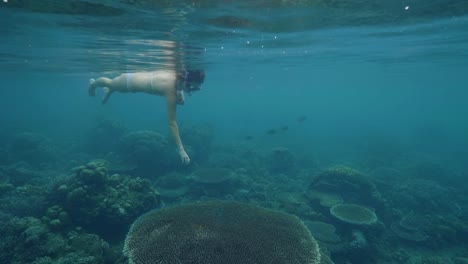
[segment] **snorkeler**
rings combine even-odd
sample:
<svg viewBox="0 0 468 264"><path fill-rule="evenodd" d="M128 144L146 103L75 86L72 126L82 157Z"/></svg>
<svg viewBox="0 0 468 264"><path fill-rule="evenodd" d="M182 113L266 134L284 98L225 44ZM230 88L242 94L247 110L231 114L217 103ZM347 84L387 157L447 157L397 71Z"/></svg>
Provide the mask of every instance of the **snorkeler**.
<svg viewBox="0 0 468 264"><path fill-rule="evenodd" d="M129 93L142 92L166 97L167 117L172 136L178 149L178 152L184 165L189 165L190 159L185 150L180 138L178 126L176 120L176 104L183 105L185 101L184 98L184 92L191 94L192 92L200 90L200 86L204 81L204 70L185 70L178 72L175 70L156 70L158 71L150 72L126 73L112 79L102 77L95 80L90 78L88 92L90 96L95 96L95 90L99 87L103 87L104 95L102 101L103 105L108 101L113 92Z"/></svg>

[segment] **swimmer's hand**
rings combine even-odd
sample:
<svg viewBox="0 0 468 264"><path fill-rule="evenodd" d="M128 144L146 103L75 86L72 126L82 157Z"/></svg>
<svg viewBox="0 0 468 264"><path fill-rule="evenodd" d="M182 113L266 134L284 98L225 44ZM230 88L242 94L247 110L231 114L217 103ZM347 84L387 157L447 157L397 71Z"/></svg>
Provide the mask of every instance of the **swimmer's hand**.
<svg viewBox="0 0 468 264"><path fill-rule="evenodd" d="M177 101L176 101L178 105L184 105L185 101L185 99L183 91L177 91Z"/></svg>
<svg viewBox="0 0 468 264"><path fill-rule="evenodd" d="M180 149L179 152L180 157L183 165L188 165L190 163L190 159L188 155L187 154L184 149Z"/></svg>

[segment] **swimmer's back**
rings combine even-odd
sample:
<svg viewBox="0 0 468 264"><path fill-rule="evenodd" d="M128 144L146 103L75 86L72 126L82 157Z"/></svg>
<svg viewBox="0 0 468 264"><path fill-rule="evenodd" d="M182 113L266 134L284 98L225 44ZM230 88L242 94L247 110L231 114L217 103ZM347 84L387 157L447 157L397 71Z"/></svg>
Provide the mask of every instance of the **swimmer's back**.
<svg viewBox="0 0 468 264"><path fill-rule="evenodd" d="M163 70L160 70L152 72L145 72L129 73L123 74L116 78L113 82L115 82L123 92L144 92L161 95L165 94L168 90L174 88L175 83L176 79L176 75L175 71Z"/></svg>

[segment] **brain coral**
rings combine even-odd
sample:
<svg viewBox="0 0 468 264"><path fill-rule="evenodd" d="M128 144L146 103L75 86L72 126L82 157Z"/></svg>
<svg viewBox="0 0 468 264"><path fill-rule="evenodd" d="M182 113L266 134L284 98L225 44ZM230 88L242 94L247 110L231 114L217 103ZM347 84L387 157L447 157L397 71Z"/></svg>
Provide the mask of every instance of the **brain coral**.
<svg viewBox="0 0 468 264"><path fill-rule="evenodd" d="M211 201L183 205L157 211L152 211L140 217L132 226L126 238L123 252L129 259L129 264L172 263L210 264L220 263L231 264L272 264L320 264L320 251L317 243L305 226L297 217L287 214L250 205L234 202Z"/></svg>
<svg viewBox="0 0 468 264"><path fill-rule="evenodd" d="M377 221L377 217L375 213L365 207L359 205L353 204L340 204L334 206L330 208L330 212L333 216L342 221L353 224L364 225L369 225L373 224Z"/></svg>

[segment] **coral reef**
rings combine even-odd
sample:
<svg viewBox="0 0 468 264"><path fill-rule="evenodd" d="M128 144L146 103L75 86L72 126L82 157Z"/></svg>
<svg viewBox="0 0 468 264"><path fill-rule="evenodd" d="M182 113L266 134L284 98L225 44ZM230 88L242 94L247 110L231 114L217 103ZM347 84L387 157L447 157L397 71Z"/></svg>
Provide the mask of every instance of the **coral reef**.
<svg viewBox="0 0 468 264"><path fill-rule="evenodd" d="M90 230L106 237L110 235L115 235L123 232L126 225L131 223L136 217L145 212L158 206L160 201L156 190L152 188L148 181L137 178L132 179L127 176L119 175L108 175L106 167L100 162L92 162L86 165L76 168L74 174L58 184L52 189L50 201L53 205L61 206L70 217L74 224L83 226Z"/></svg>
<svg viewBox="0 0 468 264"><path fill-rule="evenodd" d="M232 202L211 201L183 205L151 212L140 217L132 226L125 241L124 254L129 257L130 264L159 263L243 263L247 264L252 263L289 263L316 264L320 263L320 253L318 245L302 222L294 216L250 205Z"/></svg>
<svg viewBox="0 0 468 264"><path fill-rule="evenodd" d="M38 134L13 132L0 139L3 144L0 150L0 263L67 264L124 264L129 262L122 252L123 240L130 224L135 223L127 236L126 252L132 263L147 263L136 259L146 246L152 247L149 257L170 263L178 261L186 263L230 263L220 257L233 259L232 263L308 263L301 258L307 255L303 250L320 243L320 264L339 263L424 264L435 263L468 264L468 218L466 184L454 185L454 178L464 184L467 175L465 166L412 150L408 153L386 156L385 144L377 147L377 157L359 157L362 152L336 154L333 148L328 156L282 148L269 150L276 142L265 142L265 147L256 146L257 137L246 139L235 138L231 143L214 144L212 127L185 127L182 137L193 162L188 166L182 167L173 145L165 136L149 130L129 132L118 122L104 120L90 131L88 140L75 142L73 134L63 142L54 142ZM57 148L55 144L67 144L67 148ZM306 244L299 244L297 237L305 239ZM350 166L325 167L342 163Z"/></svg>

